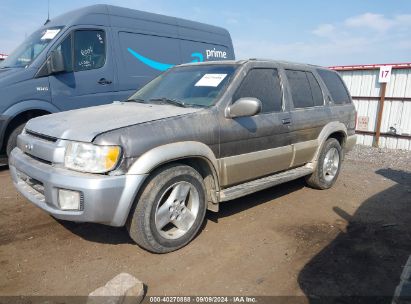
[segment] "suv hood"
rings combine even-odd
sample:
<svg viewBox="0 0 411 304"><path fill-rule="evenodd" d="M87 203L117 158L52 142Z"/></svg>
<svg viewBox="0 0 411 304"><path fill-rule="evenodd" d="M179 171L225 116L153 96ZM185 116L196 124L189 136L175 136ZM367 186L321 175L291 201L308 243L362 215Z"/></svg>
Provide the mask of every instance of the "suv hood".
<svg viewBox="0 0 411 304"><path fill-rule="evenodd" d="M133 102L123 102L112 104L86 108L42 116L31 120L26 125L26 129L36 133L56 138L70 140L86 142L92 142L95 137L102 133L128 126L191 113L202 110L198 108L188 108L178 107L171 105L163 105L145 104Z"/></svg>

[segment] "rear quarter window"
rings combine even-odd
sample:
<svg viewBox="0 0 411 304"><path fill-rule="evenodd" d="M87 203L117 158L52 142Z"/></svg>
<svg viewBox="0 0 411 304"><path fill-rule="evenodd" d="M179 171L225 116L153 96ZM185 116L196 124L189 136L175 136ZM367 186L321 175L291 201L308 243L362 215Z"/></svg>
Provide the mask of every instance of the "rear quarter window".
<svg viewBox="0 0 411 304"><path fill-rule="evenodd" d="M308 71L291 70L287 69L286 72L287 77L290 87L292 95L293 103L295 108L308 108L316 106L322 106L324 103L324 101L321 89L317 81L312 73Z"/></svg>
<svg viewBox="0 0 411 304"><path fill-rule="evenodd" d="M350 103L350 98L348 93L341 78L339 77L337 73L333 71L327 70L318 69L317 71L327 87L335 104L341 104Z"/></svg>

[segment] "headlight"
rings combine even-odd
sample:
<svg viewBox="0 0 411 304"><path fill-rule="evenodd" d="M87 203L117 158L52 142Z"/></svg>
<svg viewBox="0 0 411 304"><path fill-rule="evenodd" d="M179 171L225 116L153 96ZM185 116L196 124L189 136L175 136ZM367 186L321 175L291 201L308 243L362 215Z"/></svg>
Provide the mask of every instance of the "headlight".
<svg viewBox="0 0 411 304"><path fill-rule="evenodd" d="M100 146L88 143L72 142L67 145L65 155L65 167L73 170L92 173L105 173L114 169L118 163L121 153L121 148L118 146Z"/></svg>

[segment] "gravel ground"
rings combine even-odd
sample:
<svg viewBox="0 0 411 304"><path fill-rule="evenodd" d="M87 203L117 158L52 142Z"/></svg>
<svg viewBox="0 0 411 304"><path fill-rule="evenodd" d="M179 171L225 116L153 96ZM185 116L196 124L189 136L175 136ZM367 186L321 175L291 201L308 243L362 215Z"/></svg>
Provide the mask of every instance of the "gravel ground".
<svg viewBox="0 0 411 304"><path fill-rule="evenodd" d="M378 166L395 169L393 168L411 171L411 151L403 150L395 150L383 148L377 148L361 145L355 145L353 150L349 152L346 156L347 161L348 160L366 162L371 163Z"/></svg>
<svg viewBox="0 0 411 304"><path fill-rule="evenodd" d="M178 251L163 255L152 254L137 247L128 236L125 229L94 224L57 221L25 200L13 187L7 167L0 168L0 296L49 296L86 295L121 272L128 272L147 284L147 296L176 295L206 295L295 296L288 303L327 303L332 302L331 297L319 302L322 296L343 296L334 303L360 303L344 296L385 296L379 302L369 299L368 303L390 303L404 266L411 253L411 152L395 151L356 146L344 162L338 181L331 189L321 191L307 187L302 178L221 205L219 214L209 212L199 235L187 246Z"/></svg>

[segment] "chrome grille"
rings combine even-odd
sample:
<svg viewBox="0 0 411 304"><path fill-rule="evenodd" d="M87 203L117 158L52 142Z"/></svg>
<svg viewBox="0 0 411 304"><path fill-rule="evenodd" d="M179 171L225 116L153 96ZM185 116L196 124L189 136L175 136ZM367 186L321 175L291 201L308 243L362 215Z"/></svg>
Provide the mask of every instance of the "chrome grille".
<svg viewBox="0 0 411 304"><path fill-rule="evenodd" d="M34 137L42 139L48 141L52 142L56 142L57 140L58 139L50 136L49 136L41 134L39 134L35 132L28 130L26 130L26 133Z"/></svg>
<svg viewBox="0 0 411 304"><path fill-rule="evenodd" d="M51 138L46 139L47 136L40 135L36 134L34 136L32 131L27 131L24 133L19 135L17 141L17 145L21 151L32 158L47 164L56 164L64 162L65 142L57 139Z"/></svg>

